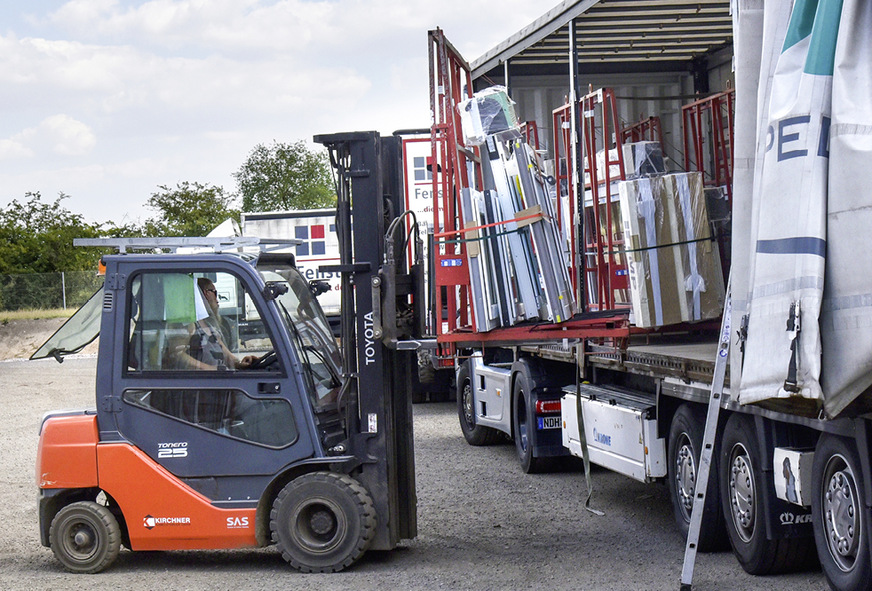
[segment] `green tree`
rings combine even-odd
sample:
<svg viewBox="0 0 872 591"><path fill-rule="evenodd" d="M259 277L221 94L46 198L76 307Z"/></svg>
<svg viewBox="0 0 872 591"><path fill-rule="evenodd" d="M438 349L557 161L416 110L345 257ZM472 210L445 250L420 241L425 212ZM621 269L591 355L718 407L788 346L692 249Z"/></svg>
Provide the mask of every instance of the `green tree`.
<svg viewBox="0 0 872 591"><path fill-rule="evenodd" d="M15 199L4 208L0 209L0 274L23 273L39 273L95 269L96 256L91 249L82 249L73 246L73 238L96 237L100 235L100 226L86 223L82 215L72 213L62 205L62 201L70 196L60 193L53 203L43 202L40 192L26 192L24 204Z"/></svg>
<svg viewBox="0 0 872 591"><path fill-rule="evenodd" d="M143 234L150 236L204 236L229 217L239 219L239 211L234 208L235 195L225 193L223 187L184 181L179 183L174 189L164 185L159 186L160 191L153 193L147 202L147 207L156 210L159 215L146 221L143 228Z"/></svg>
<svg viewBox="0 0 872 591"><path fill-rule="evenodd" d="M234 175L237 181L239 194L242 198L242 210L248 212L277 210L322 208L335 206L336 200L329 163L325 152L310 150L303 140L290 144L275 142L270 146L259 144L254 148L243 165Z"/></svg>

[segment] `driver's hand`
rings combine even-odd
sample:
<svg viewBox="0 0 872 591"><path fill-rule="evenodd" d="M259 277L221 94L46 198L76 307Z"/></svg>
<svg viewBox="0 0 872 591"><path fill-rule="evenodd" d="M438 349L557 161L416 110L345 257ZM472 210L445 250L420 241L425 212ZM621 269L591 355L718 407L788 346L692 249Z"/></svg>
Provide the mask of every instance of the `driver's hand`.
<svg viewBox="0 0 872 591"><path fill-rule="evenodd" d="M240 360L237 364L237 369L246 369L250 367L259 357L253 355L249 355Z"/></svg>

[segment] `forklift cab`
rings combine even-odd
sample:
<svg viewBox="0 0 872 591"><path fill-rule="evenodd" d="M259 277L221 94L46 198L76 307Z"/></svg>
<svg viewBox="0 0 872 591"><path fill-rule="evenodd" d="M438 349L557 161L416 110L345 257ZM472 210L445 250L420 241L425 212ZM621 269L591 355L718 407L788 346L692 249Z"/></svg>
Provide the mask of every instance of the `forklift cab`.
<svg viewBox="0 0 872 591"><path fill-rule="evenodd" d="M189 258L139 255L133 256L106 257L109 291L105 287L31 357L59 357L77 351L102 332L97 393L101 441L130 438L140 431L152 438L189 426L200 436L219 434L233 439L280 449L298 441L300 433L307 433L300 457L311 456L324 442L308 430L310 408L328 410L341 385L339 351L326 319L303 278L294 268L274 265L251 274L251 265L232 255ZM142 445L142 450L162 461L154 440ZM109 326L98 326L108 303L112 304ZM192 454L186 463L198 464L200 473L207 469ZM164 465L176 474L179 466ZM166 425L153 425L170 419Z"/></svg>
<svg viewBox="0 0 872 591"><path fill-rule="evenodd" d="M120 254L104 256L106 274L103 288L30 358L57 358L80 350L100 333L96 389L97 409L46 415L41 426L37 473L40 495L40 537L69 571L96 573L112 564L122 542L132 550L208 549L261 546L276 542L288 563L305 572L337 571L351 564L370 546L380 524L370 492L354 478L361 462L347 453L349 438L339 349L325 317L304 278L290 265L270 264L257 270L252 255L211 254Z"/></svg>

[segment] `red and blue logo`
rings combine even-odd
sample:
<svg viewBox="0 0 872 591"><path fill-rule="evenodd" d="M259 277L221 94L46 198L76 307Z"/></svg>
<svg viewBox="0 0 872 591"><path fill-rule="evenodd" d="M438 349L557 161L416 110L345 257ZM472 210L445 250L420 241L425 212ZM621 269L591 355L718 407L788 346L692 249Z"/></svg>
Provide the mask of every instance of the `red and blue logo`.
<svg viewBox="0 0 872 591"><path fill-rule="evenodd" d="M295 238L302 240L303 242L296 246L296 254L298 257L303 256L322 256L326 254L326 245L325 224L313 224L309 226L297 226L295 229ZM329 232L335 233L335 224L329 224Z"/></svg>

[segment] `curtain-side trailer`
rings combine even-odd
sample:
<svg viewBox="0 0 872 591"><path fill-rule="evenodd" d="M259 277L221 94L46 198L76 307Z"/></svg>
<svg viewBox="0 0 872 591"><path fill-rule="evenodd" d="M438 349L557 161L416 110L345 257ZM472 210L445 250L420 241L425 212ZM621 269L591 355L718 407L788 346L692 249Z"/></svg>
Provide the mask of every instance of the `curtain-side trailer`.
<svg viewBox="0 0 872 591"><path fill-rule="evenodd" d="M872 49L872 7L864 2L805 1L738 5L734 13L735 90L723 94L728 121L709 125L728 130L729 186L714 187L730 207L731 230L715 212L717 204L691 171L663 165L640 169L653 152L623 131L607 88L570 99L563 109L564 136L555 131L549 162L527 147L512 120L511 101L497 89L473 94L468 66L439 30L430 32L434 159L444 172L435 205L437 306L446 320L437 338L442 355L456 359L459 423L469 444L486 445L511 436L524 472L546 471L571 454L643 482L667 482L678 528L688 531L724 304L731 295L730 363L714 449L699 545L702 550L730 546L744 570L756 575L803 569L818 560L834 589L872 589L872 473L869 408L872 397L872 270L867 256L872 197L862 171L872 163Z"/></svg>

